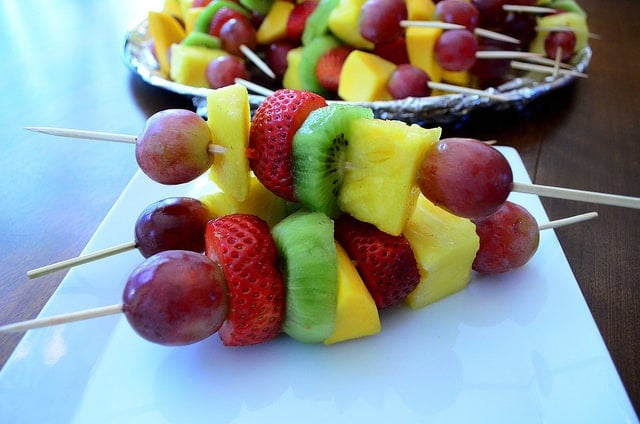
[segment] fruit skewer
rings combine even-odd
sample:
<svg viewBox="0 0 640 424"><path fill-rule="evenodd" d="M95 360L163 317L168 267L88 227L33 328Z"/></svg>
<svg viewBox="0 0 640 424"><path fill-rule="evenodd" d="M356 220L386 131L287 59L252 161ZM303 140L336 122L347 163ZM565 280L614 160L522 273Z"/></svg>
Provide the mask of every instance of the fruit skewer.
<svg viewBox="0 0 640 424"><path fill-rule="evenodd" d="M229 311L229 306L226 302L227 286L234 282L224 278L215 268L215 260L221 261L221 257L215 256L211 260L204 255L190 251L167 250L149 257L134 270L128 280L124 290L123 302L116 304L48 317L34 319L0 326L0 333L19 332L83 320L124 313L132 326L142 337L153 342L170 345L180 345L194 343L212 335L219 330ZM592 212L538 225L535 231L556 228L595 218L597 213ZM195 306L184 306L190 303L199 304L195 295L212 298L208 305L209 312L205 314ZM173 315L165 313L168 308L179 308L188 317L177 321L167 317ZM151 272L155 273L147 290L139 288L147 284L140 281L137 277ZM171 287L183 286L183 290L171 291L171 299L166 298ZM182 270L188 268L194 270L188 277L184 277ZM222 221L236 219L240 215L221 217ZM141 297L149 297L152 301L142 302ZM276 335L280 333L280 323L278 322ZM212 248L210 244L207 252L210 257ZM195 333L187 328L198 328ZM488 255L497 253L493 249ZM498 236L503 237L505 232Z"/></svg>

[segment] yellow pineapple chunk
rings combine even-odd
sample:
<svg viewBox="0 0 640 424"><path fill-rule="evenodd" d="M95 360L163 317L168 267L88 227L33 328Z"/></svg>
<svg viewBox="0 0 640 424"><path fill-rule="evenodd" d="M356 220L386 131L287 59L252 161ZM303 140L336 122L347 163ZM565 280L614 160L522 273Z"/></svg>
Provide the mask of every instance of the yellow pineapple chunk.
<svg viewBox="0 0 640 424"><path fill-rule="evenodd" d="M426 129L417 125L409 125L400 121L375 119L354 119L352 123L351 134L346 155L347 167L342 185L338 194L338 205L341 210L364 222L369 222L388 234L399 235L413 211L419 192L416 182L417 171L427 152L432 145L438 142L441 132L440 128Z"/></svg>
<svg viewBox="0 0 640 424"><path fill-rule="evenodd" d="M435 45L443 30L438 28L411 27L406 29L405 36L407 52L410 63L424 70L429 76L432 81L439 82L442 80L442 68L438 63L435 54Z"/></svg>
<svg viewBox="0 0 640 424"><path fill-rule="evenodd" d="M266 221L268 225L272 227L286 216L285 201L267 189L260 183L256 177L252 175L250 181L250 189L247 197L244 201L240 202L221 190L206 176L196 181L193 196L201 201L206 205L210 212L212 217L217 217L237 213L244 213L256 215Z"/></svg>
<svg viewBox="0 0 640 424"><path fill-rule="evenodd" d="M187 35L194 31L195 22L200 14L204 9L204 7L191 7L184 12L185 31Z"/></svg>
<svg viewBox="0 0 640 424"><path fill-rule="evenodd" d="M324 341L324 345L377 334L381 329L379 314L375 302L365 285L353 263L342 246L336 242L336 247L338 270L337 310L335 326L332 335Z"/></svg>
<svg viewBox="0 0 640 424"><path fill-rule="evenodd" d="M197 87L209 88L209 85L206 76L206 68L210 61L220 56L229 55L224 50L212 49L200 46L190 46L179 44L174 44L171 48L171 55L170 76L172 80L181 84Z"/></svg>
<svg viewBox="0 0 640 424"><path fill-rule="evenodd" d="M432 20L435 10L435 3L431 0L405 0L406 5L408 14L408 20L414 21L423 20Z"/></svg>
<svg viewBox="0 0 640 424"><path fill-rule="evenodd" d="M408 221L403 233L412 248L421 273L421 281L411 294L404 301L412 308L421 308L466 288L471 277L472 264L479 246L479 238L475 231L475 226L470 220L456 216L436 206L420 194L414 213Z"/></svg>
<svg viewBox="0 0 640 424"><path fill-rule="evenodd" d="M283 81L282 82L283 88L302 90L303 88L302 83L300 77L300 65L302 53L304 47L297 47L290 50L287 54L287 68L283 77Z"/></svg>
<svg viewBox="0 0 640 424"><path fill-rule="evenodd" d="M212 180L225 192L240 202L246 199L249 191L250 179L250 169L246 151L249 142L250 112L249 98L247 88L239 83L213 90L207 95L208 123L212 136L212 143L225 149L220 154L216 154L210 173Z"/></svg>
<svg viewBox="0 0 640 424"><path fill-rule="evenodd" d="M276 0L272 5L264 19L260 25L256 33L257 42L261 44L270 44L286 37L287 25L288 18L296 4L289 1L281 0Z"/></svg>
<svg viewBox="0 0 640 424"><path fill-rule="evenodd" d="M343 65L340 75L338 93L341 98L346 101L360 101L391 100L392 98L387 89L387 82L392 73L395 69L396 65L376 55L358 50L354 50L348 56Z"/></svg>
<svg viewBox="0 0 640 424"><path fill-rule="evenodd" d="M170 66L169 57L169 51L173 45L181 42L186 35L183 28L173 15L167 13L152 11L148 11L148 18L149 32L154 42L155 53L161 72L165 75L169 75Z"/></svg>
<svg viewBox="0 0 640 424"><path fill-rule="evenodd" d="M470 86L471 80L471 74L467 71L449 71L442 69L442 81L451 84L461 86Z"/></svg>
<svg viewBox="0 0 640 424"><path fill-rule="evenodd" d="M327 23L330 30L333 34L345 43L359 49L371 50L375 47L372 42L364 38L357 29L360 16L361 9L366 0L340 0L330 14Z"/></svg>

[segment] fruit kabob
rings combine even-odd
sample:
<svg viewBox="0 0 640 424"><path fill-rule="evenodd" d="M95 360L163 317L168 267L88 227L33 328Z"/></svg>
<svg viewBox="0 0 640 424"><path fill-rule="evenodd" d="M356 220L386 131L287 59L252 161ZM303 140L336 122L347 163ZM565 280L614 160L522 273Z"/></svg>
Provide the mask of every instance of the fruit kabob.
<svg viewBox="0 0 640 424"><path fill-rule="evenodd" d="M517 261L501 270L493 264L484 270L480 253L484 246L491 246L476 229L489 228L485 233L496 238L501 232L491 229L491 221L506 229L504 216L522 215L506 201L497 202L504 215L472 212L473 221L446 211L421 195L417 195L408 217L397 234L383 230L374 222L368 222L339 208L352 203L331 201L329 213L300 204L301 209L271 226L253 214L228 214L209 221L205 233L205 254L168 249L146 259L127 281L122 304L99 310L99 314L124 312L132 326L146 338L165 344L186 344L219 332L226 344L251 344L250 340L263 340L244 332L259 328L258 334L279 334L281 330L301 341L327 343L373 334L380 329L377 310L405 300L413 307L420 307L437 300L424 294L427 279L430 293L434 293L434 275L443 277L438 296L443 297L462 288L468 283L474 263L478 272L502 272L518 266ZM320 173L328 173L332 188L320 187L316 191L318 197L345 190L345 180L334 184L336 167L346 173L368 173L359 195L387 189L376 187L374 177L382 175L399 185L408 166L414 174L408 184L417 188L416 174L433 146L438 150L449 145L480 146L492 152L495 148L473 140L438 140L440 132L398 122L377 120L361 108L328 105L316 94L283 89L267 99L249 124L247 115L227 106L239 100L246 110L248 101L246 89L238 85L211 92L208 128L217 128L204 144L198 134L190 133L208 156L214 144L218 156L224 157L236 146L263 186L279 196L281 200L298 201L300 190L292 187L309 173L316 182ZM532 219L523 225L524 235L506 232L507 238L529 240L524 246L509 254L526 263L537 247L537 239L529 229L538 227ZM325 153L313 155L313 150L306 150L312 166L296 162L296 149L300 154L299 135L305 137L305 126L310 126L319 138L314 144ZM230 188L244 186L245 176L230 178L224 167L214 173L216 181L225 181ZM150 136L148 126L135 144L158 143L168 138L166 133L158 130L156 138ZM412 166L400 152L416 148L412 144L425 145ZM433 232L431 245L424 243L424 224L438 225L442 230ZM393 202L381 203L402 217L411 199L398 207ZM201 308L185 308L204 291L208 300ZM384 160L402 164L392 176L382 164ZM463 246L462 250L451 253L442 248L444 244ZM260 168L257 163L277 161L284 166ZM459 287L451 287L451 272L458 272ZM238 194L243 190L225 190L224 195L246 199ZM360 253L364 245L375 245L374 253ZM424 264L433 264L438 257L441 270L426 268ZM371 281L369 275L384 275L386 282ZM374 150L358 150L367 138ZM266 318L255 311L282 311ZM348 319L355 311L364 313L362 320ZM330 167L316 166L330 155ZM18 325L3 327L3 331L28 328ZM334 158L343 155L345 159L340 167ZM399 197L407 197L405 189L399 189ZM190 289L182 291L175 288L183 284ZM445 162L435 156L429 162ZM183 293L167 297L167 291ZM163 115L168 122L173 115L169 113ZM381 132L384 138L369 138ZM181 310L180 319L171 311ZM630 202L638 203L638 199L623 198ZM376 131L364 131L372 124ZM284 300L278 300L283 286ZM409 198L417 191L409 189ZM438 237L446 242L438 246ZM295 166L285 166L294 159ZM464 243L450 243L453 238ZM250 187L252 176L247 172ZM261 324L248 325L255 320Z"/></svg>
<svg viewBox="0 0 640 424"><path fill-rule="evenodd" d="M585 12L573 1L547 2L546 7L535 7L533 1L484 1L444 0L439 2L406 0L308 0L296 3L286 0L267 2L246 1L238 3L226 0L198 1L185 10L168 0L161 12L149 12L149 27L161 71L175 81L189 86L218 88L233 83L236 78L255 80L269 86L280 83L285 88L300 89L349 101L375 101L429 96L434 91L465 92L464 88L496 86L506 81L512 69L579 76L585 75L561 66L587 45L588 31ZM253 76L241 58L238 45L261 51L266 63L253 60L263 71ZM514 60L519 58L540 60L549 57L544 66ZM270 77L266 82L262 77L266 66ZM183 29L177 21L185 22Z"/></svg>

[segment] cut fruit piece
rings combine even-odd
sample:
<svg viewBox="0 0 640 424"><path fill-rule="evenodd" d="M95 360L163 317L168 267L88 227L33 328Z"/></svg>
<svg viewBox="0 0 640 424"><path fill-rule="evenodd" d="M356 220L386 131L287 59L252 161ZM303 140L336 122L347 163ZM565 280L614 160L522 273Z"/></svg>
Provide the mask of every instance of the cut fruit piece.
<svg viewBox="0 0 640 424"><path fill-rule="evenodd" d="M248 195L244 201L238 201L228 194L224 192L206 176L196 181L193 196L197 198L205 204L212 216L217 217L237 213L243 213L255 215L266 221L271 228L289 214L285 201L268 190L259 182L255 176L251 175Z"/></svg>
<svg viewBox="0 0 640 424"><path fill-rule="evenodd" d="M287 29L287 22L292 10L295 6L293 2L282 0L276 0L258 28L256 35L257 42L266 45L285 38Z"/></svg>
<svg viewBox="0 0 640 424"><path fill-rule="evenodd" d="M337 195L342 184L344 174L346 150L349 144L351 125L351 121L355 119L373 119L373 113L371 109L363 107L343 104L333 104L317 109L310 113L305 121L294 136L292 144L293 170L295 195L299 202L310 210L322 212L332 217L338 216L340 211L337 205Z"/></svg>
<svg viewBox="0 0 640 424"><path fill-rule="evenodd" d="M338 87L338 94L343 100L356 102L361 101L392 100L392 96L387 89L387 83L392 73L396 68L395 64L380 57L374 54L358 50L354 50L349 55L343 64Z"/></svg>
<svg viewBox="0 0 640 424"><path fill-rule="evenodd" d="M359 49L370 50L374 49L374 44L363 37L357 29L359 25L360 12L366 0L339 0L328 17L328 27L333 34L345 43Z"/></svg>
<svg viewBox="0 0 640 424"><path fill-rule="evenodd" d="M172 45L179 43L183 40L186 34L184 29L172 14L153 11L148 11L148 18L149 32L154 42L155 55L157 59L161 72L165 75L169 75L170 67L169 53Z"/></svg>
<svg viewBox="0 0 640 424"><path fill-rule="evenodd" d="M299 65L300 79L303 89L309 91L323 95L327 95L328 91L320 83L316 75L316 67L320 57L330 50L341 45L337 39L329 35L325 35L315 39L305 45L302 51L301 61Z"/></svg>
<svg viewBox="0 0 640 424"><path fill-rule="evenodd" d="M216 154L210 172L211 179L224 191L240 202L246 199L249 191L250 171L246 150L249 142L250 114L249 98L247 88L239 83L213 90L207 95L208 125L212 135L212 143L225 149L222 154Z"/></svg>
<svg viewBox="0 0 640 424"><path fill-rule="evenodd" d="M408 57L411 64L424 70L429 76L431 81L438 82L442 81L442 75L443 69L438 63L435 54L435 45L443 31L442 29L436 28L410 27L406 29L405 36Z"/></svg>
<svg viewBox="0 0 640 424"><path fill-rule="evenodd" d="M407 8L407 19L411 21L428 21L434 19L435 5L432 0L405 0Z"/></svg>
<svg viewBox="0 0 640 424"><path fill-rule="evenodd" d="M456 216L436 206L420 194L414 213L407 223L403 233L411 245L419 266L421 275L421 281L414 291L406 299L406 303L413 309L421 308L462 290L467 286L471 278L472 264L479 247L479 238L475 231L475 225L468 219Z"/></svg>
<svg viewBox="0 0 640 424"><path fill-rule="evenodd" d="M336 247L338 270L337 279L338 283L337 296L337 308L335 328L330 337L324 340L324 344L332 344L352 339L364 337L376 334L381 331L381 325L378 310L374 301L353 263L342 246L336 242Z"/></svg>
<svg viewBox="0 0 640 424"><path fill-rule="evenodd" d="M317 6L311 15L307 18L302 38L302 44L304 45L321 36L328 34L329 30L328 24L329 16L340 0L320 0Z"/></svg>
<svg viewBox="0 0 640 424"><path fill-rule="evenodd" d="M572 29L576 36L576 40L575 51L579 51L588 45L589 30L587 25L586 16L573 12L565 12L542 17L538 19L537 30L537 35L530 45L530 51L534 53L545 55L545 40L551 31L544 29L546 28L551 29L561 27Z"/></svg>
<svg viewBox="0 0 640 424"><path fill-rule="evenodd" d="M350 216L344 214L335 222L335 238L344 248L356 267L361 277L379 309L387 308L400 303L414 290L420 281L420 272L410 245L403 235L393 236L378 229L374 225L357 220Z"/></svg>
<svg viewBox="0 0 640 424"><path fill-rule="evenodd" d="M284 74L282 81L283 88L299 90L302 90L302 84L300 78L300 65L302 54L304 47L296 47L287 52L287 68Z"/></svg>
<svg viewBox="0 0 640 424"><path fill-rule="evenodd" d="M350 165L345 174L342 186L338 194L338 205L340 209L361 221L368 222L376 226L381 230L392 235L400 235L407 220L412 213L419 193L416 180L417 171L427 152L431 146L438 142L441 132L440 128L426 129L414 124L410 125L400 121L373 119L359 119L352 122L350 143L346 159Z"/></svg>
<svg viewBox="0 0 640 424"><path fill-rule="evenodd" d="M209 88L209 83L206 76L206 68L211 61L219 57L228 55L228 53L220 49L211 49L199 46L191 46L179 44L173 44L171 48L171 61L170 78L174 81L181 84L197 87Z"/></svg>
<svg viewBox="0 0 640 424"><path fill-rule="evenodd" d="M337 261L336 250L333 234L333 223L324 213L300 211L289 216L275 226L271 232L277 246L280 259L280 268L285 281L286 291L286 310L283 331L294 339L306 343L321 343L332 335L335 326L337 299Z"/></svg>
<svg viewBox="0 0 640 424"><path fill-rule="evenodd" d="M285 291L283 279L278 267L277 250L268 226L264 221L255 216L247 214L233 214L211 220L207 225L205 236L206 255L221 266L227 281L229 294L229 313L218 333L225 346L237 346L257 344L274 338L280 334L284 311Z"/></svg>

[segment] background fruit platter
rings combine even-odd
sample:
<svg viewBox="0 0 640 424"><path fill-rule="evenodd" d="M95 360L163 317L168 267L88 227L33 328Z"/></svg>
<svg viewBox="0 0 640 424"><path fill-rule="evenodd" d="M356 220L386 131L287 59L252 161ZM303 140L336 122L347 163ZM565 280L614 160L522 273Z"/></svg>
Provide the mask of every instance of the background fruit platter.
<svg viewBox="0 0 640 424"><path fill-rule="evenodd" d="M361 102L356 103L372 109L378 118L387 119L397 119L407 122L431 125L450 124L471 111L480 108L491 108L499 111L511 108L522 108L537 97L565 86L575 81L576 77L570 74L560 74L556 76L535 72L529 72L502 85L487 89L488 93L499 94L503 99L499 100L489 97L471 94L451 94L383 101ZM148 20L145 19L129 31L125 37L122 50L123 60L127 66L149 84L172 92L191 97L199 114L206 117L206 94L209 89L190 86L178 83L169 79L160 72L152 50L152 40L149 30ZM575 53L569 63L574 66L576 72L586 72L591 59L592 53L591 47L587 46ZM264 99L264 95L254 94L249 97L253 111ZM267 87L273 89L279 87Z"/></svg>

